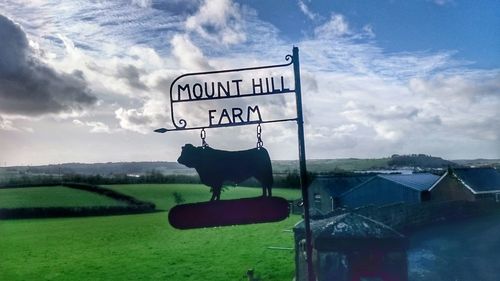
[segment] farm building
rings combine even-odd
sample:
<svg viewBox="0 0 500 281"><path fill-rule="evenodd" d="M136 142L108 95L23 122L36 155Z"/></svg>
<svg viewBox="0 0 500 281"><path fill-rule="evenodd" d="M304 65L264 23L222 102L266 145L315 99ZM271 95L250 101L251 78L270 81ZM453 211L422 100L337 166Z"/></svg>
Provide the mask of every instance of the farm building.
<svg viewBox="0 0 500 281"><path fill-rule="evenodd" d="M313 265L316 275L316 280L322 281L335 280L396 280L401 281L408 280L407 267L407 254L408 242L407 238L393 229L381 223L364 216L353 213L345 213L338 215L312 221L311 226L313 253ZM296 276L294 280L307 280L307 262L305 244L305 226L303 220L294 226Z"/></svg>
<svg viewBox="0 0 500 281"><path fill-rule="evenodd" d="M466 200L471 201L481 199L488 199L500 201L500 173L497 169L489 167L485 167L483 168L459 168L451 169L444 174L441 178L430 190L432 201Z"/></svg>
<svg viewBox="0 0 500 281"><path fill-rule="evenodd" d="M375 175L339 175L317 176L310 186L309 189L310 206L324 213L328 213L338 206L337 198L339 198L341 194L366 181L373 177Z"/></svg>
<svg viewBox="0 0 500 281"><path fill-rule="evenodd" d="M354 208L371 205L378 206L396 203L418 203L426 201L438 202L462 200L471 201L481 199L487 199L500 201L500 172L494 168L458 168L450 169L441 176L428 173L405 174L351 175L318 176L309 187L311 208L326 214L338 207Z"/></svg>
<svg viewBox="0 0 500 281"><path fill-rule="evenodd" d="M418 203L430 200L429 190L441 177L428 173L419 173L417 174L400 174L378 175L357 186L342 194L339 198L339 202L341 206L349 208L354 208L372 205L378 206L396 203Z"/></svg>

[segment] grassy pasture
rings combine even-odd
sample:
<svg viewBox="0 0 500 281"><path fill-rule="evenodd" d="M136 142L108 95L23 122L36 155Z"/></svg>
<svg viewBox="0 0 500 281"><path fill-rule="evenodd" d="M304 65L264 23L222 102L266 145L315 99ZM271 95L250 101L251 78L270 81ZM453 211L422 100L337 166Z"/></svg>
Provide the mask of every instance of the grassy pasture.
<svg viewBox="0 0 500 281"><path fill-rule="evenodd" d="M137 198L141 200L152 202L156 204L156 208L162 210L168 210L174 206L175 206L174 195L175 192L181 194L186 203L208 201L211 197L210 188L204 185L192 184L173 184L169 185L163 184L131 184L129 185L111 185L106 187L114 190ZM228 186L221 194L221 200L260 196L262 192L262 188L249 188ZM273 195L282 197L286 199L296 199L301 197L300 191L295 189L287 189L273 188Z"/></svg>
<svg viewBox="0 0 500 281"><path fill-rule="evenodd" d="M42 207L67 207L106 206L126 206L125 202L118 201L107 197L90 192L68 188L61 186L48 186L46 187L7 188L5 189L0 189L0 208Z"/></svg>
<svg viewBox="0 0 500 281"><path fill-rule="evenodd" d="M146 214L98 217L0 221L0 280L172 280L176 281L189 280L246 280L245 271L252 267L263 280L292 280L294 270L294 251L281 251L266 249L270 246L293 247L293 234L282 230L289 230L301 217L293 216L281 222L274 223L182 231L171 228L168 223L167 212ZM128 186L112 186L116 190L157 204L160 209L168 209L173 206L173 192L181 193L186 202L205 201L211 197L208 188L200 185L132 185ZM221 195L223 199L251 196L258 196L262 190L255 188L239 188L230 188ZM300 196L298 190L283 190L276 189L274 194L296 199Z"/></svg>

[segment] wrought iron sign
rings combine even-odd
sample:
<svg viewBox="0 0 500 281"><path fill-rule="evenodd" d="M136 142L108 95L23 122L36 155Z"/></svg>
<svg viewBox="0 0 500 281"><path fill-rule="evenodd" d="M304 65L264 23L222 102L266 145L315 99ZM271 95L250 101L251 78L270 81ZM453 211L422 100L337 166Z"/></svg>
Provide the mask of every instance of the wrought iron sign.
<svg viewBox="0 0 500 281"><path fill-rule="evenodd" d="M287 217L289 213L288 202L282 198L272 196L272 167L268 152L263 146L261 124L292 121L297 121L298 134L300 174L304 211L309 277L313 281L312 259L306 165L300 78L299 55L298 47L293 47L293 55L285 55L285 63L273 65L183 74L175 79L170 85L170 110L173 127L154 130L159 133L173 131L200 130L202 145L198 147L188 144L183 147L178 162L192 168L196 169L202 182L211 188L212 194L210 201L206 202L178 205L169 211L169 220L172 226L182 229L278 221ZM211 148L206 141L206 129L237 126L257 125L257 148L241 151L224 151ZM257 179L262 187L262 197L227 200L220 200L222 184L227 181L238 183L250 177ZM293 116L279 116L263 109L263 98L285 98L293 98L296 108ZM198 110L198 116L194 117L193 110ZM286 75L284 70L288 70L293 75Z"/></svg>
<svg viewBox="0 0 500 281"><path fill-rule="evenodd" d="M182 103L189 103L240 98L250 98L295 93L295 89L291 88L292 81L283 75L268 77L254 77L246 79L227 79L219 82L210 77L219 74L231 73L267 69L277 69L290 66L294 63L294 58L290 55L286 55L284 60L288 62L283 64L235 69L203 72L191 73L185 74L178 77L173 81L170 87L170 109L172 121L174 128L162 128L154 131L162 133L169 131L201 129L269 123L288 121L297 121L296 117L292 118L278 119L268 119L264 116L258 103L248 105L244 108L240 107L222 108L221 110L213 109L208 109L206 113L206 120L205 125L191 126L189 121L186 117L180 116L176 113L176 106ZM198 80L189 80L189 78L195 78Z"/></svg>

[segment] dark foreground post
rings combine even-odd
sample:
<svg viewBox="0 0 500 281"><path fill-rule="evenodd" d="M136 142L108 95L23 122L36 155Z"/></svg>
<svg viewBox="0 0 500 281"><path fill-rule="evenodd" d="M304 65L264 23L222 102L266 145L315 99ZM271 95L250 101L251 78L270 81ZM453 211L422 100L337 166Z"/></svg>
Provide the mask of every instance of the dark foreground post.
<svg viewBox="0 0 500 281"><path fill-rule="evenodd" d="M303 117L301 93L300 71L299 58L299 51L298 47L293 47L293 63L295 82L296 101L297 113L298 135L299 160L300 170L300 181L302 193L304 214L304 218L306 241L306 252L308 277L309 281L315 281L316 279L313 269L312 258L312 246L310 225L309 206L308 184L306 162L304 133L303 123L304 125Z"/></svg>

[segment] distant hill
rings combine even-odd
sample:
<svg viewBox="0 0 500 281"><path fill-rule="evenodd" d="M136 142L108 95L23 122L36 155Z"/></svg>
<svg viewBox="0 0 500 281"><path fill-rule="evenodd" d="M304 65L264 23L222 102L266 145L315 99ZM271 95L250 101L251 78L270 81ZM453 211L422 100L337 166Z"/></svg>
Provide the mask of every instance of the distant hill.
<svg viewBox="0 0 500 281"><path fill-rule="evenodd" d="M307 168L309 172L320 173L326 173L346 171L374 170L389 169L388 162L390 158L368 159L346 158L344 159L313 159L307 160ZM286 173L296 171L300 168L297 160L276 160L272 161L274 173Z"/></svg>
<svg viewBox="0 0 500 281"><path fill-rule="evenodd" d="M164 174L194 174L196 170L188 168L175 162L157 161L159 162L122 162L94 163L90 164L80 163L70 163L50 165L32 166L19 166L3 168L9 171L15 171L33 174L51 174L55 175L60 174L103 175L102 176L125 174L135 174L139 175L153 172L158 172Z"/></svg>
<svg viewBox="0 0 500 281"><path fill-rule="evenodd" d="M461 164L446 160L439 157L435 157L428 155L421 154L401 155L394 154L389 158L361 159L356 158L336 159L312 159L307 161L307 165L308 171L318 173L328 173L342 171L366 171L387 170L410 169L432 169L452 167L461 166ZM273 170L278 173L294 171L298 169L298 161L291 161L286 160L282 161L273 161Z"/></svg>
<svg viewBox="0 0 500 281"><path fill-rule="evenodd" d="M428 155L421 154L403 155L398 155L396 154L391 156L390 160L387 162L390 167L407 167L430 168L441 168L454 167L459 166L459 164L443 159L439 157L435 157Z"/></svg>
<svg viewBox="0 0 500 281"><path fill-rule="evenodd" d="M77 163L71 163L51 165L0 167L0 179L13 176L31 175L35 174L58 175L71 174L108 176L115 175L144 175L154 172L166 175L195 175L196 171L175 162L159 161L155 162L121 162L95 163L91 164ZM437 157L422 154L400 155L395 154L388 158L366 159L349 158L343 159L311 159L307 161L307 167L309 172L320 173L326 173L348 171L389 170L395 170L403 168L415 169L413 168L428 169L443 168L459 166L482 166L486 165L500 167L500 159L454 160L450 161ZM293 173L299 169L299 165L297 160L272 160L274 173L280 174Z"/></svg>
<svg viewBox="0 0 500 281"><path fill-rule="evenodd" d="M463 166L476 167L486 166L490 166L497 167L499 170L500 168L500 159L478 159L468 160L462 159L464 160L452 160L453 162Z"/></svg>

